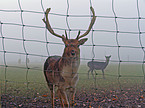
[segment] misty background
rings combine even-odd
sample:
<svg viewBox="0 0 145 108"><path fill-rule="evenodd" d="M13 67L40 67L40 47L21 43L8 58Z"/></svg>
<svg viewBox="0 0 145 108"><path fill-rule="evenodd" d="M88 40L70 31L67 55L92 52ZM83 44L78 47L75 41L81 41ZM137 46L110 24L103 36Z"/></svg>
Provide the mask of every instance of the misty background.
<svg viewBox="0 0 145 108"><path fill-rule="evenodd" d="M70 38L74 38L77 36L78 30L81 30L81 34L85 32L90 24L91 18L90 6L92 5L95 11L96 17L97 15L96 21L93 27L93 33L92 31L87 35L88 41L82 46L80 46L81 58L81 62L86 62L93 58L101 61L105 60L105 55L111 55L111 60L112 62L120 60L129 62L133 61L137 61L142 62L145 58L145 49L140 47L145 47L145 0L116 0L112 3L113 0L90 0L72 0L11 0L0 0L0 61L0 65L3 65L6 60L6 64L13 63L18 63L19 59L24 63L26 62L26 52L28 53L28 57L31 63L40 63L44 62L47 56L58 55L62 55L64 47L62 40L52 35L46 30L45 25L42 21L42 19L44 16L44 12L47 8L51 8L49 16L49 20L52 27L56 33L60 34L64 34L64 30L67 30ZM119 33L118 32L116 38L116 28L115 17L113 11L114 8L115 13L117 17L116 20ZM46 48L46 36L48 43ZM20 7L23 10L21 15ZM138 19L139 14L140 14L141 19ZM22 27L22 22L26 26ZM25 40L23 44L23 35ZM139 13L138 12L137 5L139 8ZM68 21L69 28L68 29L67 23ZM139 28L141 33L139 36ZM112 10L112 4L114 5ZM68 12L68 18L66 16ZM4 51L6 52L4 56ZM70 27L71 31L69 32ZM93 48L93 44L95 45Z"/></svg>

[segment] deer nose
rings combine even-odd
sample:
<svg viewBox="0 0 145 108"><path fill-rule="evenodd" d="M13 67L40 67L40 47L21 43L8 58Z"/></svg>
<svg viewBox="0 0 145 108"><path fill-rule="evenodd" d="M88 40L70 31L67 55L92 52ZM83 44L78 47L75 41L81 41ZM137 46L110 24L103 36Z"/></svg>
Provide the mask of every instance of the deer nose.
<svg viewBox="0 0 145 108"><path fill-rule="evenodd" d="M72 50L71 53L74 57L75 54L75 50Z"/></svg>

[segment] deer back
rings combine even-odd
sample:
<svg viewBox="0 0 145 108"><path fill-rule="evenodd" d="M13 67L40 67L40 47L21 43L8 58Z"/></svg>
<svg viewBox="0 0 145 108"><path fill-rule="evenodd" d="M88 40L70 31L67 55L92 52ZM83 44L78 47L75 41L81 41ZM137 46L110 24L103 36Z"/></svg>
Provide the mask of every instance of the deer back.
<svg viewBox="0 0 145 108"><path fill-rule="evenodd" d="M106 62L99 62L95 61L92 61L88 62L88 67L92 70L97 69L95 70L100 70L105 68L107 66Z"/></svg>

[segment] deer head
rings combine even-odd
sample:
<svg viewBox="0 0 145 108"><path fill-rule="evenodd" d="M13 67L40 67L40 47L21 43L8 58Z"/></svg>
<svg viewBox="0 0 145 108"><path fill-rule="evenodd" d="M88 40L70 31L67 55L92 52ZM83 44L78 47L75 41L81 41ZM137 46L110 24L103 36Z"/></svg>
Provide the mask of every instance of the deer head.
<svg viewBox="0 0 145 108"><path fill-rule="evenodd" d="M68 57L77 57L79 54L79 46L84 44L88 39L87 38L81 39L83 37L87 35L90 31L96 19L95 13L93 8L91 6L90 8L93 14L93 17L88 28L88 29L84 34L80 35L80 31L79 31L77 36L76 39L68 39L67 33L65 29L65 37L64 35L60 35L54 32L54 31L50 25L48 18L48 15L51 9L52 8L49 8L46 10L45 17L47 17L42 19L43 21L46 25L46 27L51 34L57 37L61 38L65 45L65 47L64 52L65 55L63 56ZM65 53L65 52L69 52L67 53Z"/></svg>

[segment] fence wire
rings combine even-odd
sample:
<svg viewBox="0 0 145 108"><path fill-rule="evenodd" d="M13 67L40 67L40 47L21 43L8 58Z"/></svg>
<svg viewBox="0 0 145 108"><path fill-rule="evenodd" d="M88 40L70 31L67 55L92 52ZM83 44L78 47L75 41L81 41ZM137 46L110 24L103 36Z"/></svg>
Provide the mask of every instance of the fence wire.
<svg viewBox="0 0 145 108"><path fill-rule="evenodd" d="M30 25L25 24L23 14L26 13L32 13L45 15L45 11L42 0L41 0L40 5L41 3L42 12L29 10L23 10L20 0L18 0L18 4L19 8L18 10L6 10L0 9L1 14L2 13L20 13L21 23L15 23L5 22L1 20L0 21L0 32L1 36L0 37L2 44L2 49L0 49L0 53L3 55L3 59L4 63L0 65L3 69L4 73L4 78L0 79L1 83L0 82L1 90L1 94L3 94L3 90L4 90L4 94L7 94L8 83L21 83L26 85L26 91L29 91L31 84L45 84L47 83L39 82L32 82L28 80L29 75L31 70L34 70L42 72L43 70L35 68L30 67L28 63L29 59L27 59L31 56L36 57L41 57L45 58L49 56L50 54L49 49L49 45L64 45L61 43L50 41L49 41L46 27L42 26ZM101 16L97 15L96 17L98 18L113 19L115 23L115 30L100 30L93 28L92 29L90 35L91 33L91 44L89 45L83 45L86 47L90 47L92 50L91 55L92 53L92 58L85 58L81 57L81 60L85 60L90 61L99 60L101 59L95 59L96 56L95 51L95 47L110 48L117 48L117 60L111 60L112 63L118 63L117 68L117 75L113 75L105 73L105 76L109 76L117 78L118 83L120 90L124 91L123 90L122 86L120 79L123 78L135 77L140 78L144 78L142 82L144 85L145 78L144 66L145 60L145 49L143 44L142 37L143 36L145 35L145 31L141 31L141 26L140 28L141 20L145 20L145 18L140 15L139 0L136 0L137 13L138 17L123 17L117 16L114 5L115 0L112 0L112 8L113 16ZM59 30L63 31L65 30L69 32L69 39L70 37L70 32L73 31L87 31L84 29L72 29L69 24L69 18L74 18L78 17L83 18L90 18L91 20L92 15L81 15L73 15L69 14L69 9L70 3L69 5L69 0L66 0L67 4L66 14L52 13L49 14L52 15L56 17L61 16L65 17L66 21L67 29L61 28L52 28L55 30ZM144 57L143 56L142 61L127 61L121 60L120 49L122 48L137 49L141 49L143 53ZM95 44L94 36L95 37L94 33L98 32L106 33L110 33L114 34L115 32L116 41L116 45L101 45ZM130 63L128 62L142 64L142 70L143 76L137 75L122 75L121 70L121 64L124 63ZM45 40L41 40L27 39L25 37L25 29L30 27L32 28L45 29ZM28 42L33 42L45 44L47 53L47 55L43 55L28 53L26 46L27 41ZM128 34L132 35L134 34L138 35L138 41L140 45L141 46L132 46L120 45L119 40L119 34ZM117 19L134 20L138 20L137 27L138 27L138 31L123 31L119 30L118 23ZM25 75L25 81L13 81L8 79L7 76L7 72L8 68L15 68L25 70L26 74ZM21 26L21 39L17 38L15 38L12 36L10 37L3 35L3 26L8 26L10 25ZM25 56L25 67L21 66L18 66L8 65L6 57L6 54L12 54ZM5 45L5 40L15 40L19 41L23 43L23 48L24 52L19 52L6 50ZM96 75L103 75L95 72L95 74L94 85L93 89L97 90L97 89L101 88L100 83L99 85L99 80ZM93 4L92 0L89 0L89 4L90 8L92 6L93 8ZM87 75L87 73L77 73L80 74ZM96 19L96 23L97 25L97 21Z"/></svg>

